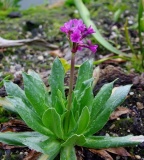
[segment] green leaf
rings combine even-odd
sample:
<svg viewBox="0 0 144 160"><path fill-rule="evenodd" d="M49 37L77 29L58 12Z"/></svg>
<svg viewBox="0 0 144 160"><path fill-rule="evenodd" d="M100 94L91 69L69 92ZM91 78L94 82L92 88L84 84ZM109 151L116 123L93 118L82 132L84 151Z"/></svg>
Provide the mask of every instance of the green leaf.
<svg viewBox="0 0 144 160"><path fill-rule="evenodd" d="M37 151L48 155L50 156L54 156L54 158L59 151L60 151L61 145L59 141L55 139L50 138L48 139L49 138L46 139L45 137L42 139L30 137L25 138L25 141L23 141L24 144Z"/></svg>
<svg viewBox="0 0 144 160"><path fill-rule="evenodd" d="M30 69L28 71L28 75L30 75L34 78L39 80L42 81L42 80L39 74L38 74L34 71Z"/></svg>
<svg viewBox="0 0 144 160"><path fill-rule="evenodd" d="M17 112L18 112L21 117L29 127L38 132L48 136L52 136L50 137L54 136L53 133L44 126L41 120L37 115L37 114L27 107L21 99L17 97L9 97L7 98L11 101L15 108Z"/></svg>
<svg viewBox="0 0 144 160"><path fill-rule="evenodd" d="M114 21L117 22L121 15L123 13L127 6L125 5L121 6L114 14Z"/></svg>
<svg viewBox="0 0 144 160"><path fill-rule="evenodd" d="M60 58L60 60L65 70L65 73L69 70L71 65L69 64L68 63L64 58Z"/></svg>
<svg viewBox="0 0 144 160"><path fill-rule="evenodd" d="M10 132L6 132L4 133L0 133L0 142L2 142L11 145L24 146L28 146L28 147L33 149L39 152L46 154L50 156L55 156L53 155L58 154L59 151L61 147L61 146L60 142L54 139L48 137L36 132L26 132L18 133Z"/></svg>
<svg viewBox="0 0 144 160"><path fill-rule="evenodd" d="M0 87L2 87L4 83L4 80L8 80L10 76L11 75L6 76L0 83Z"/></svg>
<svg viewBox="0 0 144 160"><path fill-rule="evenodd" d="M104 127L104 126L108 120L111 113L124 101L130 89L131 85L125 85L127 86L122 86L117 89L116 90L111 96L108 100L104 105L103 107L103 111L101 111L100 115L99 113L95 120L91 123L90 124L88 127L89 128L88 131L86 131L85 135L91 135L97 132Z"/></svg>
<svg viewBox="0 0 144 160"><path fill-rule="evenodd" d="M91 78L92 76L92 66L91 61L88 61L88 60L84 62L80 67L78 73L77 81L76 82L75 90L79 90L83 82Z"/></svg>
<svg viewBox="0 0 144 160"><path fill-rule="evenodd" d="M76 125L76 121L74 117L74 115L72 111L70 111L70 113L69 120L70 118L69 127L69 132L71 133L75 131L77 127Z"/></svg>
<svg viewBox="0 0 144 160"><path fill-rule="evenodd" d="M92 88L90 85L88 88L84 90L85 91L81 93L83 94L81 95L79 100L78 101L80 105L79 112L80 115L82 111L85 106L87 106L89 110L90 114L91 112L93 100L93 95Z"/></svg>
<svg viewBox="0 0 144 160"><path fill-rule="evenodd" d="M54 160L54 159L57 155L59 152L59 150L55 155L51 156L50 156L46 154L42 154L37 160Z"/></svg>
<svg viewBox="0 0 144 160"><path fill-rule="evenodd" d="M143 142L144 140L144 136L136 136L128 135L130 136L120 137L116 137L100 136L91 136L87 138L86 137L86 142L83 146L82 144L83 147L93 148L100 149L104 148L119 147L125 147L135 145L137 145Z"/></svg>
<svg viewBox="0 0 144 160"><path fill-rule="evenodd" d="M125 33L127 42L131 49L133 53L135 53L134 49L131 43L128 30L127 27L127 23L128 19L126 19L125 26L124 25L125 29Z"/></svg>
<svg viewBox="0 0 144 160"><path fill-rule="evenodd" d="M50 156L46 154L42 154L37 160L51 160L49 159L50 157ZM52 160L53 160L53 159L52 158Z"/></svg>
<svg viewBox="0 0 144 160"><path fill-rule="evenodd" d="M0 103L3 107L5 109L12 112L17 113L17 112L14 107L12 103L5 97L6 98L0 98Z"/></svg>
<svg viewBox="0 0 144 160"><path fill-rule="evenodd" d="M95 97L93 101L91 115L90 123L91 123L95 120L97 115L103 106L107 101L110 97L112 92L113 86L113 84L115 81L112 82L104 85L103 86Z"/></svg>
<svg viewBox="0 0 144 160"><path fill-rule="evenodd" d="M61 62L58 57L54 60L53 64L50 77L49 76L49 81L51 88L51 94L52 102L52 106L55 107L56 100L55 102L55 100L57 95L57 91L60 90L62 94L63 99L65 99L64 86L64 81L65 71L63 66Z"/></svg>
<svg viewBox="0 0 144 160"><path fill-rule="evenodd" d="M45 97L46 93L45 86L43 82L35 78L30 75L28 75L25 73L23 73L24 85L25 93L28 99L31 103L37 113L41 118L46 109L48 109L48 106L45 105Z"/></svg>
<svg viewBox="0 0 144 160"><path fill-rule="evenodd" d="M63 147L68 146L72 146L79 145L80 146L84 144L85 143L85 139L84 135L80 135L74 134L70 137L63 143L62 144L61 146Z"/></svg>
<svg viewBox="0 0 144 160"><path fill-rule="evenodd" d="M65 101L62 96L62 94L60 90L57 91L56 102L55 108L57 112L57 113L61 115L66 111L65 106Z"/></svg>
<svg viewBox="0 0 144 160"><path fill-rule="evenodd" d="M141 52L144 56L144 50L143 45L142 41L143 42L142 32L142 28L140 27L142 27L141 22L141 18L143 17L144 5L144 0L140 0L139 5L138 18L138 24L139 38L141 40L139 40Z"/></svg>
<svg viewBox="0 0 144 160"><path fill-rule="evenodd" d="M84 107L81 114L79 119L78 122L78 128L76 132L76 134L77 134L80 135L78 134L83 134L83 133L87 127L89 123L90 117L90 115L88 107Z"/></svg>
<svg viewBox="0 0 144 160"><path fill-rule="evenodd" d="M74 146L67 146L65 148L64 146L61 150L60 155L60 160L77 160Z"/></svg>
<svg viewBox="0 0 144 160"><path fill-rule="evenodd" d="M54 108L49 108L51 109L46 110L44 114L43 115L42 120L44 125L50 130L59 138L63 139L63 132L62 128L61 119L59 115Z"/></svg>
<svg viewBox="0 0 144 160"><path fill-rule="evenodd" d="M14 82L8 81L4 81L4 85L7 93L9 95L7 96L12 96L17 97L21 99L22 99L22 100L26 105L28 108L33 109L33 108L27 98L24 92L18 85L13 83Z"/></svg>
<svg viewBox="0 0 144 160"><path fill-rule="evenodd" d="M23 132L19 133L11 132L3 132L5 133L0 132L0 142L5 143L11 145L22 146L26 146L23 144L23 140L24 142L25 138L30 137L34 137L39 138L44 137L44 136L37 132Z"/></svg>
<svg viewBox="0 0 144 160"><path fill-rule="evenodd" d="M96 30L96 33L93 33L93 36L97 41L98 42L102 45L107 49L112 52L116 54L125 55L123 56L129 57L128 55L120 51L115 48L103 38L96 26L91 20L90 18L90 14L88 10L84 4L83 4L82 0L74 0L76 6L82 19L88 28L90 25L91 25L95 32Z"/></svg>

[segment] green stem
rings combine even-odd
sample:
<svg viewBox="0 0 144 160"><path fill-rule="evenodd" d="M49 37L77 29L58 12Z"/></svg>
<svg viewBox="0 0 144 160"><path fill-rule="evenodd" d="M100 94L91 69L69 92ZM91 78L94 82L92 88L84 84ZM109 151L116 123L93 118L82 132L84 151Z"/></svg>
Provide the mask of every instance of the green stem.
<svg viewBox="0 0 144 160"><path fill-rule="evenodd" d="M68 101L67 110L68 110L65 121L65 132L68 132L69 124L69 119L71 107L72 97L73 86L74 76L74 70L75 66L74 68L75 62L75 53L72 53L71 58L71 62L70 77L69 92L68 97Z"/></svg>

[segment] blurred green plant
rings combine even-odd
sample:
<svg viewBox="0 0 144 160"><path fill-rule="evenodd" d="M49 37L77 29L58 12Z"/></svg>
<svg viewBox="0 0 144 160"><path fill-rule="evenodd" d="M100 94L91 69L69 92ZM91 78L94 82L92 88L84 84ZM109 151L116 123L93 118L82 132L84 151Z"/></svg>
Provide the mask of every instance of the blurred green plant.
<svg viewBox="0 0 144 160"><path fill-rule="evenodd" d="M127 25L127 21L126 19L125 28L125 33L127 42L131 49L131 50L134 54L131 59L132 63L132 65L135 69L135 70L139 72L143 72L144 70L144 53L143 42L142 44L143 40L142 33L144 29L144 19L143 15L144 9L144 0L140 0L139 6L138 17L138 31L139 39L140 51L135 51L133 45L131 43L129 34Z"/></svg>
<svg viewBox="0 0 144 160"><path fill-rule="evenodd" d="M10 8L19 8L20 7L19 2L22 0L1 0L0 3L0 9L2 10L6 10Z"/></svg>
<svg viewBox="0 0 144 160"><path fill-rule="evenodd" d="M73 0L66 0L65 2L65 6L70 6L68 7L73 6L75 5ZM86 4L91 4L89 3L93 0L82 0L84 4L85 3Z"/></svg>
<svg viewBox="0 0 144 160"><path fill-rule="evenodd" d="M92 28L97 32L92 34L93 36L96 40L98 42L104 47L110 51L116 54L121 55L128 57L130 56L120 51L115 48L107 41L106 41L100 33L98 29L95 24L91 21L90 16L90 14L88 10L82 1L83 0L74 0L76 6L82 19L86 25L87 27L91 25L92 27Z"/></svg>

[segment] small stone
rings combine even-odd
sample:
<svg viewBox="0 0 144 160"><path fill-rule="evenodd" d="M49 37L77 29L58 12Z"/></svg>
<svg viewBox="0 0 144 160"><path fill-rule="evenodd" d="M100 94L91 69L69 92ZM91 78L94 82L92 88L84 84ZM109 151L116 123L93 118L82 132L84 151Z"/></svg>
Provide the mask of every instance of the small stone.
<svg viewBox="0 0 144 160"><path fill-rule="evenodd" d="M112 28L112 30L117 30L118 29L117 26L114 25Z"/></svg>
<svg viewBox="0 0 144 160"><path fill-rule="evenodd" d="M11 18L18 18L22 17L21 13L19 12L12 12L8 14L8 17Z"/></svg>
<svg viewBox="0 0 144 160"><path fill-rule="evenodd" d="M144 107L143 103L139 102L136 103L138 109L140 109L140 110L144 108Z"/></svg>
<svg viewBox="0 0 144 160"><path fill-rule="evenodd" d="M78 11L79 10L74 10L74 14L75 12L77 15Z"/></svg>
<svg viewBox="0 0 144 160"><path fill-rule="evenodd" d="M110 135L107 133L104 135L109 137Z"/></svg>
<svg viewBox="0 0 144 160"><path fill-rule="evenodd" d="M0 63L0 68L3 68L3 64Z"/></svg>
<svg viewBox="0 0 144 160"><path fill-rule="evenodd" d="M25 155L28 155L28 152L24 152Z"/></svg>
<svg viewBox="0 0 144 160"><path fill-rule="evenodd" d="M38 56L38 60L43 60L45 58L42 56Z"/></svg>
<svg viewBox="0 0 144 160"><path fill-rule="evenodd" d="M116 156L116 160L119 160L120 158L120 156Z"/></svg>
<svg viewBox="0 0 144 160"><path fill-rule="evenodd" d="M109 128L112 129L115 127L115 124L114 124Z"/></svg>
<svg viewBox="0 0 144 160"><path fill-rule="evenodd" d="M141 159L141 156L137 155L135 155L136 159Z"/></svg>
<svg viewBox="0 0 144 160"><path fill-rule="evenodd" d="M134 95L134 92L131 92L128 94L133 95Z"/></svg>

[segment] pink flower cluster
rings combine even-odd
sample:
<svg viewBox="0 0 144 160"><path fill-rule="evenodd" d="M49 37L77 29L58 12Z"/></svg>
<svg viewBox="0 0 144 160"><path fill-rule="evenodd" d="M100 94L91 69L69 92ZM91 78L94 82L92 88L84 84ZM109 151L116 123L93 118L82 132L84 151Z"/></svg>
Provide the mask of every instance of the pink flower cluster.
<svg viewBox="0 0 144 160"><path fill-rule="evenodd" d="M83 47L88 48L94 53L97 51L98 45L91 45L91 41L89 40L88 39L88 44L84 44L83 40L86 36L90 34L95 33L95 32L91 27L91 25L88 29L85 25L82 20L72 19L74 20L70 20L70 21L65 23L63 27L60 27L60 30L65 33L67 34L68 39L72 42L73 42L72 52L75 53L78 51L76 50L82 50Z"/></svg>

